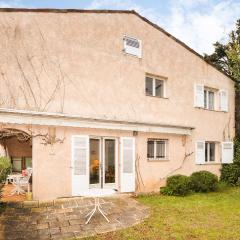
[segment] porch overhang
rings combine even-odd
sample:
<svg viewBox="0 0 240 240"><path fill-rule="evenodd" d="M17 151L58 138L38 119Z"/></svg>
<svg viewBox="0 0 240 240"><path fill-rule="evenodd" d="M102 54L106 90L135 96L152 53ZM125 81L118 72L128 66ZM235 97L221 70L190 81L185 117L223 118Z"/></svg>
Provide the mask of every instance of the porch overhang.
<svg viewBox="0 0 240 240"><path fill-rule="evenodd" d="M90 118L85 118L78 115L74 115L58 113L40 112L35 111L21 110L0 108L0 123L18 124L35 125L51 126L74 127L84 128L105 129L112 130L135 131L143 132L160 133L174 134L185 135L190 135L194 127L188 126L181 126L165 124L146 122L140 122L122 121L106 119Z"/></svg>

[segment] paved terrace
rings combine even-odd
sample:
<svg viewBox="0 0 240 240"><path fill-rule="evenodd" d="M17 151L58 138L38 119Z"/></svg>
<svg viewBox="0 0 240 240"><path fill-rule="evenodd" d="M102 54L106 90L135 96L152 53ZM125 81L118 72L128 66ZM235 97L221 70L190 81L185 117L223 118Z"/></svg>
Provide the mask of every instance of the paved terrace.
<svg viewBox="0 0 240 240"><path fill-rule="evenodd" d="M88 198L83 198L58 199L53 201L43 202L34 201L12 202L5 203L5 208L0 216L0 239L32 239L36 240L41 239L76 239L117 230L132 226L139 223L149 215L149 208L141 204L133 198L127 195L115 195L117 196L101 198L102 208L106 213L111 223L106 222L104 218L99 213L93 217L89 224L85 224L86 219L85 216L94 206L94 199Z"/></svg>

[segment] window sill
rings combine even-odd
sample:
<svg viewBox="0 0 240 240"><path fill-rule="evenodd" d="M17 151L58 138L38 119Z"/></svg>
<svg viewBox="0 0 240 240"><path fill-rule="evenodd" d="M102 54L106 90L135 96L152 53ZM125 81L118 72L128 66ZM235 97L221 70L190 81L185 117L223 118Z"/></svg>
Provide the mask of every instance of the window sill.
<svg viewBox="0 0 240 240"><path fill-rule="evenodd" d="M195 164L198 165L220 165L223 163L219 162L205 162L207 163Z"/></svg>
<svg viewBox="0 0 240 240"><path fill-rule="evenodd" d="M159 99L170 99L167 97L163 97L150 95L145 94L145 96Z"/></svg>
<svg viewBox="0 0 240 240"><path fill-rule="evenodd" d="M228 111L214 110L207 109L202 107L196 107L195 105L195 108L207 111L214 112L228 113Z"/></svg>
<svg viewBox="0 0 240 240"><path fill-rule="evenodd" d="M156 158L147 158L148 162L167 162L171 161L167 158L161 158L163 159L159 158L154 159Z"/></svg>

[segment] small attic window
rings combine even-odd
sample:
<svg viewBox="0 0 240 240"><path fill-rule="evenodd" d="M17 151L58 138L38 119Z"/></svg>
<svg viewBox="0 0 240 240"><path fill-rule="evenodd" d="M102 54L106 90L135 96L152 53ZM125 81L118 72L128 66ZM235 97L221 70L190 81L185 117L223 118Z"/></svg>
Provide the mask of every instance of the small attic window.
<svg viewBox="0 0 240 240"><path fill-rule="evenodd" d="M123 38L124 44L124 52L131 55L136 56L136 57L141 58L142 52L141 40L138 40L138 39L126 36Z"/></svg>

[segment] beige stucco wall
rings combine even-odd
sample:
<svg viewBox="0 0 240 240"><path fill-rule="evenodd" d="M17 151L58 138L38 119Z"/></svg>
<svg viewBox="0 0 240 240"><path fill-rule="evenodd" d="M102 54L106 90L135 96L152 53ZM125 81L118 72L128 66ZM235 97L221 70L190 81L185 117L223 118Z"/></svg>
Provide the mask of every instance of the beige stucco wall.
<svg viewBox="0 0 240 240"><path fill-rule="evenodd" d="M208 170L218 175L221 166L219 157L216 163L207 165L196 165L194 158L195 145L190 138L186 138L178 135L168 134L161 134L139 133L136 137L136 159L138 159L136 179L136 190L139 192L143 192L158 191L160 186L165 185L165 180L168 175L179 173L189 175L194 171L203 170ZM97 136L102 137L116 137L119 143L120 137L126 137L133 136L133 132L123 131L104 130L94 129L70 128L57 128L57 136L60 138L65 138L64 143L60 144L54 144L53 147L40 144L41 139L36 137L33 141L33 167L34 171L33 180L33 191L35 199L49 199L66 196L71 196L71 137L74 135L88 135L93 137ZM148 161L147 157L147 138L169 139L169 157L168 161ZM118 171L116 182L117 189L120 190L120 171ZM118 148L118 157L117 155L118 169L120 168L120 152ZM184 160L185 154L192 153L189 157ZM44 132L44 127L40 130Z"/></svg>
<svg viewBox="0 0 240 240"><path fill-rule="evenodd" d="M141 186L140 191L147 191L156 190L165 182L161 179L181 165L185 155L195 151L195 140L204 140L220 142L224 140L233 139L234 133L234 85L232 81L172 39L132 14L60 13L12 13L0 12L0 64L1 68L0 81L0 107L9 108L76 114L84 117L169 124L194 127L192 135L185 140L179 135L168 135L144 133L138 133L136 140L137 148L136 152L140 157L140 170L145 186ZM52 147L40 144L41 139L37 138L33 139L33 164L34 172L33 179L34 185L33 190L35 199L44 199L70 195L71 191L70 165L71 155L71 135L86 133L90 135L111 136L132 136L132 132L74 128L57 128L57 135L66 137L63 144L56 144ZM229 90L229 111L226 113L218 111L209 111L193 107L194 91L194 83L202 83L212 88ZM152 136L169 139L170 157L168 162L148 162L146 157L147 139ZM145 73L159 75L167 78L167 99L162 99L145 96ZM142 60L123 53L123 35L133 36L142 40L143 52ZM194 162L194 152L185 162L181 169L175 172L189 174L195 170L206 169L219 174L220 164L215 164L198 166ZM47 127L42 127L43 132L47 131Z"/></svg>
<svg viewBox="0 0 240 240"><path fill-rule="evenodd" d="M195 145L191 137L170 134L144 133L139 133L135 136L136 142L136 157L137 161L136 176L136 191L141 192L159 191L159 187L164 185L167 176L179 173L189 175L194 171L203 170L208 170L218 175L221 166L219 157L215 164L201 165L196 165L194 157ZM67 197L71 196L71 160L72 156L71 149L71 139L73 135L88 135L91 137L112 137L116 138L119 144L120 137L132 137L134 132L128 131L122 131L78 128L60 127L56 129L56 137L60 139L64 139L64 143L57 143L52 146L43 144L42 137L33 137L32 143L33 163L33 193L34 199L53 199L59 197ZM147 138L169 139L169 157L167 161L149 161L147 158ZM118 143L117 167L118 171L116 179L116 187L120 191L120 147ZM31 129L34 133L48 133L48 128L44 126L32 126ZM11 127L26 131L30 126L16 125L10 124L5 127ZM185 154L191 155L185 159Z"/></svg>

